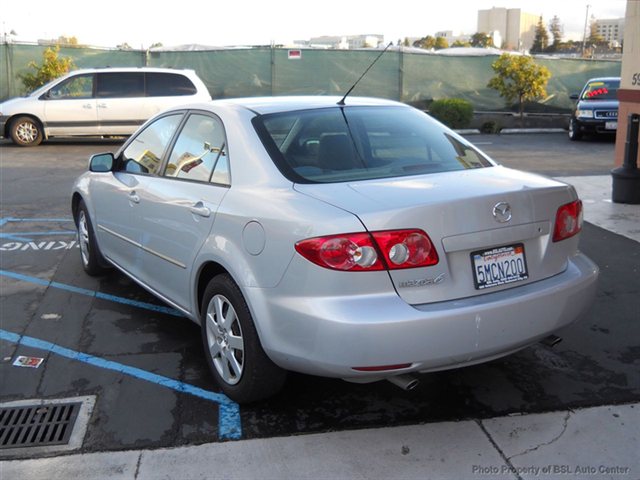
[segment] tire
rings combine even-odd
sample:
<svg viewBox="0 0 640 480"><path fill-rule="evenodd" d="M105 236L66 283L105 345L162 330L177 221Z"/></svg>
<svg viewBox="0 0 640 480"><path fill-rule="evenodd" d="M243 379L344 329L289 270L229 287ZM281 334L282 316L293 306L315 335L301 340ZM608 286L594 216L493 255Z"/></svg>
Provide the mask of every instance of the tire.
<svg viewBox="0 0 640 480"><path fill-rule="evenodd" d="M103 265L106 263L99 250L95 237L91 220L88 213L85 203L81 200L78 205L76 217L75 221L77 229L78 242L80 247L80 255L83 268L88 275L93 276L98 276L102 274L107 270Z"/></svg>
<svg viewBox="0 0 640 480"><path fill-rule="evenodd" d="M226 396L239 403L250 403L265 399L276 394L282 387L286 378L286 372L272 362L263 350L249 309L239 288L229 275L221 274L213 278L208 284L202 301L201 326L203 345L209 367L217 383Z"/></svg>
<svg viewBox="0 0 640 480"><path fill-rule="evenodd" d="M16 145L23 146L37 146L43 141L43 129L39 122L28 116L21 116L11 122L10 133L11 139Z"/></svg>
<svg viewBox="0 0 640 480"><path fill-rule="evenodd" d="M570 140L573 141L577 141L581 139L582 137L582 133L581 133L577 124L576 120L572 118L569 123L569 127L568 134Z"/></svg>

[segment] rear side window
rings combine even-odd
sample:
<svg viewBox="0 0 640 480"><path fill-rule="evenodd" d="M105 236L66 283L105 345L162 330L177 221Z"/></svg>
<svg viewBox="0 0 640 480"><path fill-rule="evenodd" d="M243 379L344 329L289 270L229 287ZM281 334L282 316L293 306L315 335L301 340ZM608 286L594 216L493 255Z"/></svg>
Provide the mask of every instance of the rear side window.
<svg viewBox="0 0 640 480"><path fill-rule="evenodd" d="M216 117L198 114L192 114L179 134L165 170L165 176L195 181L229 184L227 157L225 143L225 137L222 122ZM213 175L216 180L211 180Z"/></svg>
<svg viewBox="0 0 640 480"><path fill-rule="evenodd" d="M407 176L493 166L492 162L470 145L418 110L406 107L362 107L354 106L301 111L259 116L254 119L254 126L272 158L283 174L293 182L325 183Z"/></svg>
<svg viewBox="0 0 640 480"><path fill-rule="evenodd" d="M99 73L97 77L97 98L119 98L140 97L144 97L144 74L140 72L111 72L107 73Z"/></svg>
<svg viewBox="0 0 640 480"><path fill-rule="evenodd" d="M197 89L190 80L185 76L180 74L155 72L153 73L146 73L146 86L147 96L155 97L160 96L176 96L193 95L197 93Z"/></svg>

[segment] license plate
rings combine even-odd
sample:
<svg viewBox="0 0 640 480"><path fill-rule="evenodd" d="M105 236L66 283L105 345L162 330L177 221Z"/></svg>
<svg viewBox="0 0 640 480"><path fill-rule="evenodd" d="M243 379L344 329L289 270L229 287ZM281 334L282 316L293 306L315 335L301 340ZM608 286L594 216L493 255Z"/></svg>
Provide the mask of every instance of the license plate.
<svg viewBox="0 0 640 480"><path fill-rule="evenodd" d="M474 277L475 288L479 290L526 280L528 276L524 247L523 243L514 245L500 247L488 250L473 252L471 255Z"/></svg>
<svg viewBox="0 0 640 480"><path fill-rule="evenodd" d="M617 121L608 121L610 122L605 122L605 129L610 130L617 130Z"/></svg>

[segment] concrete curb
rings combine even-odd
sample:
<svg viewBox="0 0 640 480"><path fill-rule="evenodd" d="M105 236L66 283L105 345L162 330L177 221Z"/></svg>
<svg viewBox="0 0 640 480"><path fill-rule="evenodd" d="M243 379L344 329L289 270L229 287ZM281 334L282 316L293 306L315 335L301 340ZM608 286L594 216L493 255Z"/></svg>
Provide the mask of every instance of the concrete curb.
<svg viewBox="0 0 640 480"><path fill-rule="evenodd" d="M494 134L500 135L501 134L532 134L555 133L566 133L566 130L562 128L505 128ZM454 131L461 135L473 135L482 134L482 132L478 129L459 129ZM488 132L487 135L491 135Z"/></svg>
<svg viewBox="0 0 640 480"><path fill-rule="evenodd" d="M640 471L639 443L640 419L640 403L595 407L538 414L512 415L488 419L337 432L265 439L245 440L166 449L94 453L4 462L0 468L2 478L40 480L55 478L90 478L94 480L250 479L255 478L282 480L329 478L339 480L400 478L409 480L461 478L534 480L538 479L593 478L619 480L638 478Z"/></svg>

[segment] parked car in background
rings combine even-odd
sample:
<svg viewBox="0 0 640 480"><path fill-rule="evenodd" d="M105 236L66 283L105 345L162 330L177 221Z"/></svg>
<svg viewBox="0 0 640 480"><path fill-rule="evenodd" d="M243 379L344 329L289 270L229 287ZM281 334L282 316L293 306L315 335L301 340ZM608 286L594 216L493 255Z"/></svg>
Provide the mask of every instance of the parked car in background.
<svg viewBox="0 0 640 480"><path fill-rule="evenodd" d="M116 152L92 156L88 170L74 182L71 205L78 232L82 264L89 275L101 274L105 266L114 266L199 325L209 368L223 392L237 402L251 402L273 395L282 387L287 370L363 383L387 379L408 389L417 382L410 374L461 367L498 358L540 341L579 318L594 299L598 267L578 250L583 208L572 185L499 166L463 138L414 107L381 99L322 97L277 97L223 100L170 109L150 120Z"/></svg>
<svg viewBox="0 0 640 480"><path fill-rule="evenodd" d="M0 104L0 136L12 139L15 144L22 146L36 146L49 137L65 136L103 136L130 135L145 121L166 108L189 102L211 100L210 95L205 85L193 70L183 70L156 68L107 68L97 69L77 70L53 81L26 96L8 100Z"/></svg>
<svg viewBox="0 0 640 480"><path fill-rule="evenodd" d="M570 98L578 101L570 119L569 132L569 138L573 141L581 139L584 134L615 134L617 130L618 105L617 92L620 86L620 77L606 77L602 78L594 78L587 81L580 94L573 94Z"/></svg>

